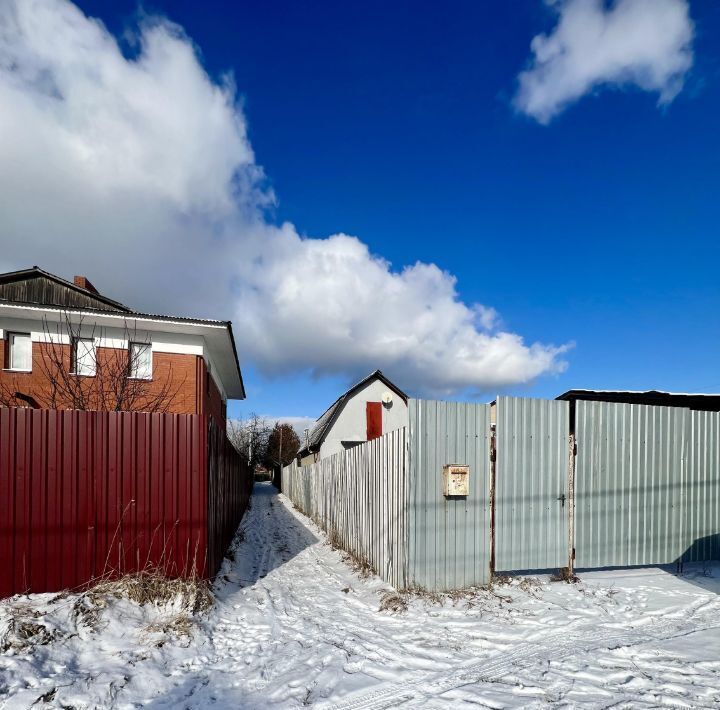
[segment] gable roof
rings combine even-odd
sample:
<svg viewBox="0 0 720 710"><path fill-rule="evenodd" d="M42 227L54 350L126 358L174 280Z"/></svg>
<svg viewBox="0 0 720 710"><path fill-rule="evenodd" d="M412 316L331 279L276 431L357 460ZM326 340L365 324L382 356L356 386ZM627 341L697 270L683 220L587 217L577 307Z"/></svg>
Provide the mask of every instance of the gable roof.
<svg viewBox="0 0 720 710"><path fill-rule="evenodd" d="M309 435L308 442L299 452L300 456L311 452L317 451L325 439L332 425L348 400L372 381L377 379L382 382L393 391L407 404L408 396L393 383L379 370L375 370L344 393L319 417Z"/></svg>
<svg viewBox="0 0 720 710"><path fill-rule="evenodd" d="M58 306L72 308L91 308L99 310L133 313L132 309L121 303L50 273L36 266L31 268L0 274L0 299L12 302L34 303L39 305Z"/></svg>
<svg viewBox="0 0 720 710"><path fill-rule="evenodd" d="M579 400L636 404L670 407L680 407L703 411L720 411L720 394L682 393L677 393L653 390L645 391L631 391L572 389L560 395L555 399L573 402Z"/></svg>

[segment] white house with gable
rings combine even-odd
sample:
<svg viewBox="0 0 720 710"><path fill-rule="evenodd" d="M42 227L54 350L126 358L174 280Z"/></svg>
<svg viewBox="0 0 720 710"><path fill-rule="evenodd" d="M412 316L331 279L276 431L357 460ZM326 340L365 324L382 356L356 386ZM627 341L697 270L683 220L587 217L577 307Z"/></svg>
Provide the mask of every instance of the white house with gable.
<svg viewBox="0 0 720 710"><path fill-rule="evenodd" d="M309 433L299 453L301 465L307 465L381 436L386 433L402 428L408 424L407 395L382 374L381 370L376 370L340 396L318 419Z"/></svg>

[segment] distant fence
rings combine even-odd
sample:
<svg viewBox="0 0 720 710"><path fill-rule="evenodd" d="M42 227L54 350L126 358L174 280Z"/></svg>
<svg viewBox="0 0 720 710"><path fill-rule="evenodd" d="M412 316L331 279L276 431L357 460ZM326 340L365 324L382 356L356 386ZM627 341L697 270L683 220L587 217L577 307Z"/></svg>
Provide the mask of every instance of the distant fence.
<svg viewBox="0 0 720 710"><path fill-rule="evenodd" d="M208 417L197 415L40 410L0 408L0 598L22 592L56 591L82 586L100 577L156 568L172 576L192 575L211 576L216 573L233 529L242 517L252 483L251 473L216 430L208 432Z"/></svg>
<svg viewBox="0 0 720 710"><path fill-rule="evenodd" d="M399 588L416 587L440 591L487 583L495 571L606 567L661 564L720 559L720 414L679 408L577 401L573 411L566 401L498 397L493 425L491 405L409 400L409 428L303 468L294 465L283 470L282 489L299 509L317 521L342 547L367 560L382 578ZM468 496L443 495L443 467L450 463L470 466Z"/></svg>
<svg viewBox="0 0 720 710"><path fill-rule="evenodd" d="M241 519L248 505L254 482L253 472L245 458L241 456L230 442L224 430L212 424L209 431L208 450L208 569L211 575L219 570L223 557L235 534Z"/></svg>
<svg viewBox="0 0 720 710"><path fill-rule="evenodd" d="M370 565L377 574L397 588L406 587L407 452L407 434L404 428L305 467L300 467L295 463L283 469L281 490L299 510L312 519L329 534L331 541Z"/></svg>

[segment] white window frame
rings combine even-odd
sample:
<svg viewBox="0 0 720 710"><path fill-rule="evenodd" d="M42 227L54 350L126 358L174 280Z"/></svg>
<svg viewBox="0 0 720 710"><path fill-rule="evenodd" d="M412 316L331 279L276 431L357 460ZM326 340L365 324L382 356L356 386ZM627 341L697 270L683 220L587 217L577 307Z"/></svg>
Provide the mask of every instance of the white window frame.
<svg viewBox="0 0 720 710"><path fill-rule="evenodd" d="M128 356L130 360L130 364L132 369L133 348L138 347L145 348L149 353L149 372L145 375L141 375L136 372L131 371L128 377L129 379L142 380L153 380L153 357L152 342L135 341L130 341L128 344Z"/></svg>
<svg viewBox="0 0 720 710"><path fill-rule="evenodd" d="M7 366L6 370L16 372L32 372L32 338L30 333L13 331L7 331L6 343L7 351L7 361L6 359ZM30 368L23 368L13 367L13 337L18 336L26 337L29 341L30 347L29 359L30 359Z"/></svg>
<svg viewBox="0 0 720 710"><path fill-rule="evenodd" d="M94 338L75 337L71 339L71 374L78 376L91 377L96 375L97 346ZM90 370L79 372L77 366L77 347L79 342L90 343L92 347L92 372Z"/></svg>

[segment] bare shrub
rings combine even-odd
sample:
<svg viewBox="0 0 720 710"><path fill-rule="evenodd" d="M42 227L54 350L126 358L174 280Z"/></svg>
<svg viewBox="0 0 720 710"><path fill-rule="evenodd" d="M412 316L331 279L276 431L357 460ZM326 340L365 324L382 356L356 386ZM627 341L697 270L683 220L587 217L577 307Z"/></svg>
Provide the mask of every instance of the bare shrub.
<svg viewBox="0 0 720 710"><path fill-rule="evenodd" d="M181 608L193 614L205 611L213 605L213 595L208 581L197 577L183 578L170 578L157 571L145 571L141 573L126 575L116 580L109 580L101 582L83 594L96 606L104 604L104 597L110 596L129 599L141 605L151 604L162 605L179 598Z"/></svg>
<svg viewBox="0 0 720 710"><path fill-rule="evenodd" d="M0 637L0 652L5 653L11 650L17 652L36 645L48 645L55 637L55 633L50 629L37 621L40 616L39 612L31 610L25 607L11 607L10 612L11 616L4 631Z"/></svg>
<svg viewBox="0 0 720 710"><path fill-rule="evenodd" d="M362 579L366 579L372 576L375 572L372 566L367 559L346 551L343 555L343 561Z"/></svg>
<svg viewBox="0 0 720 710"><path fill-rule="evenodd" d="M569 567L563 567L558 570L558 572L550 577L550 581L555 582L565 582L569 584L574 583L579 581L579 578L571 571Z"/></svg>
<svg viewBox="0 0 720 710"><path fill-rule="evenodd" d="M383 595L380 602L379 611L382 612L387 611L395 613L403 613L407 611L408 605L406 596L393 590L385 593Z"/></svg>
<svg viewBox="0 0 720 710"><path fill-rule="evenodd" d="M341 549L342 543L340 535L336 528L332 528L327 535L327 541L330 546L333 550Z"/></svg>

